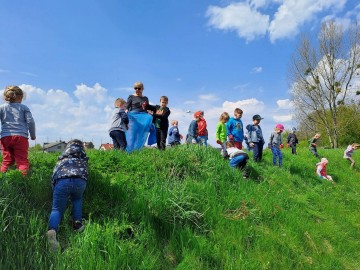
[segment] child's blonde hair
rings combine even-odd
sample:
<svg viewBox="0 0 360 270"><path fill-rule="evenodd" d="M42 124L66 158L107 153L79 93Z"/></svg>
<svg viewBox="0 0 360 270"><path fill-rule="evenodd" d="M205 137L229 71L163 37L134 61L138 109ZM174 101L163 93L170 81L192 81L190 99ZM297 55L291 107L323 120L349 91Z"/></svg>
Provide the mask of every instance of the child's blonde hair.
<svg viewBox="0 0 360 270"><path fill-rule="evenodd" d="M226 123L229 119L230 118L228 113L227 112L223 112L220 116L219 121L224 121L224 119Z"/></svg>
<svg viewBox="0 0 360 270"><path fill-rule="evenodd" d="M171 126L172 124L173 126L178 124L178 121L176 120L172 120L171 122Z"/></svg>
<svg viewBox="0 0 360 270"><path fill-rule="evenodd" d="M163 100L167 102L168 102L168 97L166 96L161 96L160 99L160 101Z"/></svg>
<svg viewBox="0 0 360 270"><path fill-rule="evenodd" d="M5 101L12 103L16 101L17 97L21 96L25 95L24 94L21 88L17 86L7 86L3 94L4 96Z"/></svg>
<svg viewBox="0 0 360 270"><path fill-rule="evenodd" d="M115 107L120 107L125 104L126 104L126 101L125 100L121 98L117 98L114 103Z"/></svg>
<svg viewBox="0 0 360 270"><path fill-rule="evenodd" d="M351 145L355 150L356 148L356 150L360 148L360 144L356 143L354 143Z"/></svg>
<svg viewBox="0 0 360 270"><path fill-rule="evenodd" d="M137 87L141 87L139 88L144 89L144 86L142 82L140 80L139 82L135 82L134 84L134 88Z"/></svg>

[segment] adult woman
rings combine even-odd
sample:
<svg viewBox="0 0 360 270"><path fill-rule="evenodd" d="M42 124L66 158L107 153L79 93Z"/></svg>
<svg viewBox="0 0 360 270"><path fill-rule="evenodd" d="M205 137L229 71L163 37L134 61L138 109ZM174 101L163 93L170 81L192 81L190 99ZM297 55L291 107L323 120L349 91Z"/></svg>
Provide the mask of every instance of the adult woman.
<svg viewBox="0 0 360 270"><path fill-rule="evenodd" d="M144 87L142 82L135 82L134 85L134 89L135 93L129 96L127 100L127 103L126 108L128 111L139 112L144 112L146 111L146 107L149 103L149 101L147 97L142 95L144 94L143 93Z"/></svg>

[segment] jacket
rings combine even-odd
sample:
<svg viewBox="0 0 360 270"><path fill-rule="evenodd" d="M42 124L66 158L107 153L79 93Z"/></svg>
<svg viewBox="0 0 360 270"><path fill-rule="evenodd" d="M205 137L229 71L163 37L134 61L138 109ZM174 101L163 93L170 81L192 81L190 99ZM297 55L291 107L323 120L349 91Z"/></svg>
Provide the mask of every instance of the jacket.
<svg viewBox="0 0 360 270"><path fill-rule="evenodd" d="M234 139L235 142L242 142L244 138L243 124L241 120L233 117L231 117L227 123L226 125L227 127L227 136L232 135Z"/></svg>

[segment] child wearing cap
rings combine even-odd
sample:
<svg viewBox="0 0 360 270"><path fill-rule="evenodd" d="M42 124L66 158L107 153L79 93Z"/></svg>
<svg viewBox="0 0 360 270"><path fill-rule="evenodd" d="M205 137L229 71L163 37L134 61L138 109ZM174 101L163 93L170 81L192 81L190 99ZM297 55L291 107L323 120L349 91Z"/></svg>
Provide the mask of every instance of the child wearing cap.
<svg viewBox="0 0 360 270"><path fill-rule="evenodd" d="M273 163L274 167L277 163L277 160L279 160L279 167L283 166L282 165L283 156L281 150L282 147L283 149L282 138L282 133L284 129L284 126L281 124L277 124L275 127L274 132L271 133L268 145L272 152L273 156Z"/></svg>
<svg viewBox="0 0 360 270"><path fill-rule="evenodd" d="M292 130L291 134L290 132L287 138L287 146L290 146L292 150L292 154L297 154L296 151L296 146L299 142L298 143L298 139L295 133L296 132L296 128L294 127L293 126Z"/></svg>
<svg viewBox="0 0 360 270"><path fill-rule="evenodd" d="M259 125L261 120L264 119L259 115L258 114L253 116L253 124L247 126L247 135L248 141L250 146L253 151L253 156L254 162L258 162L262 160L263 147L265 143L260 125Z"/></svg>
<svg viewBox="0 0 360 270"><path fill-rule="evenodd" d="M351 163L350 167L353 168L355 164L355 160L352 157L354 150L356 150L360 148L360 144L356 143L352 143L354 144L348 145L348 146L344 152L344 156L343 157L351 162Z"/></svg>
<svg viewBox="0 0 360 270"><path fill-rule="evenodd" d="M312 154L316 157L319 158L319 156L317 150L317 141L320 137L321 135L320 133L316 133L313 138L309 140L310 146L309 144L309 149Z"/></svg>
<svg viewBox="0 0 360 270"><path fill-rule="evenodd" d="M223 112L220 116L219 121L216 127L216 143L220 145L222 149L222 156L225 157L227 156L226 144L227 134L226 124L229 119L229 115L227 112Z"/></svg>
<svg viewBox="0 0 360 270"><path fill-rule="evenodd" d="M328 164L328 160L325 158L321 158L321 161L316 164L316 173L321 179L325 179L334 183L334 182L331 176L327 174L326 168Z"/></svg>
<svg viewBox="0 0 360 270"><path fill-rule="evenodd" d="M233 141L235 147L241 150L242 148L242 143L244 139L243 124L241 120L241 119L243 112L240 108L236 108L234 111L234 117L230 118L227 124L227 135L230 141Z"/></svg>
<svg viewBox="0 0 360 270"><path fill-rule="evenodd" d="M197 136L197 143L198 141L199 145L203 145L207 147L208 133L207 128L207 124L205 119L204 118L204 112L202 111L198 111L199 115L200 115L200 119L198 123Z"/></svg>
<svg viewBox="0 0 360 270"><path fill-rule="evenodd" d="M189 126L186 141L189 144L197 144L197 135L198 123L200 120L200 113L199 111L194 113L194 120L192 120Z"/></svg>

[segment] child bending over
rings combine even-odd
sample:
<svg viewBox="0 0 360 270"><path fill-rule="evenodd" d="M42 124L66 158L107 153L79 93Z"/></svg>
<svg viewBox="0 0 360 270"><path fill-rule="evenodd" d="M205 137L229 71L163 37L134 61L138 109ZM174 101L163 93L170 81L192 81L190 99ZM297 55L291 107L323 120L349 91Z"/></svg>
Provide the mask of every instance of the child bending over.
<svg viewBox="0 0 360 270"><path fill-rule="evenodd" d="M229 165L233 168L238 168L242 171L243 175L243 178L248 178L248 172L246 168L247 161L249 157L246 152L235 147L234 142L232 141L227 141L226 143L227 153L229 157Z"/></svg>

